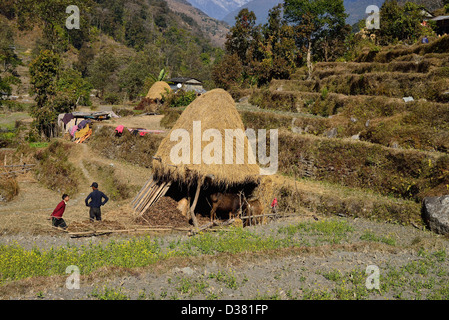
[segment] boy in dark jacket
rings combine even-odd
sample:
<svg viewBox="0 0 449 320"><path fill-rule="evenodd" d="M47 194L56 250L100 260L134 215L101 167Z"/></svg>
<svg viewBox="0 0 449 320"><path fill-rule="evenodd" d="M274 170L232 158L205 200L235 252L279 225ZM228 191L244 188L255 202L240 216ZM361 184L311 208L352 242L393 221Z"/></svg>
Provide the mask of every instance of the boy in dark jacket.
<svg viewBox="0 0 449 320"><path fill-rule="evenodd" d="M64 213L66 206L67 202L69 201L69 197L67 194L63 194L62 199L62 200L57 206L54 210L50 217L52 220L52 225L55 227L59 227L65 229L63 230L67 229L67 225L63 218L62 217Z"/></svg>
<svg viewBox="0 0 449 320"><path fill-rule="evenodd" d="M108 202L109 198L102 192L98 190L98 183L94 182L91 186L93 191L89 194L85 201L86 206L90 207L89 215L91 223L95 220L100 221L101 221L101 206L105 205ZM104 198L104 201L101 200ZM91 200L89 203L89 199Z"/></svg>

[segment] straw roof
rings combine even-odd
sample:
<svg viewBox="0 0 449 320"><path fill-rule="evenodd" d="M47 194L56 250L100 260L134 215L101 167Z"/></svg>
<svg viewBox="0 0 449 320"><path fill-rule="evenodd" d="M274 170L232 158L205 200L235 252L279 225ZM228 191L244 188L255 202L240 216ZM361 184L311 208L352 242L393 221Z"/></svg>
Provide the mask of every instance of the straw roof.
<svg viewBox="0 0 449 320"><path fill-rule="evenodd" d="M196 182L198 178L202 178L213 175L212 184L227 187L252 183L258 184L260 169L256 162L246 136L244 126L231 95L222 89L214 89L195 99L184 111L170 132L162 141L153 161L153 167L155 171L155 176L162 177L187 183ZM170 154L174 148L178 152L178 156L185 155L178 149L182 139L177 136L172 142L170 136L179 128L189 133L190 153L190 159L187 164L183 163L173 163ZM221 148L215 148L210 145L217 146L214 136L207 141L203 134L207 130L212 128L217 135L217 143L221 142ZM231 129L237 137L232 139L226 139L226 135ZM213 156L217 155L217 161L209 162L205 159L208 155ZM243 143L243 149L237 149L237 142L240 138ZM201 153L201 161L193 158ZM221 150L221 162L219 159L219 153L215 150ZM201 131L196 121L200 121ZM198 145L202 147L198 153ZM229 154L233 158L230 162Z"/></svg>
<svg viewBox="0 0 449 320"><path fill-rule="evenodd" d="M170 91L171 91L171 89L167 82L161 81L156 81L151 87L146 97L147 98L155 100L157 99L161 100L162 99L162 95L166 94L167 90Z"/></svg>

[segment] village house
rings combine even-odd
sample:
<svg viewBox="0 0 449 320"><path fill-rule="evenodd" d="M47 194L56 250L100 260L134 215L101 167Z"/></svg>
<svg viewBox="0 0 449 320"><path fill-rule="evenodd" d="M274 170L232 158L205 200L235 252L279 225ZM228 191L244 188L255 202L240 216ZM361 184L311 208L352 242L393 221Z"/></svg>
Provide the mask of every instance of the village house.
<svg viewBox="0 0 449 320"><path fill-rule="evenodd" d="M176 92L177 90L182 89L185 91L194 91L198 94L202 94L206 92L206 91L203 87L202 82L194 78L182 77L179 77L168 80L168 82L172 90Z"/></svg>

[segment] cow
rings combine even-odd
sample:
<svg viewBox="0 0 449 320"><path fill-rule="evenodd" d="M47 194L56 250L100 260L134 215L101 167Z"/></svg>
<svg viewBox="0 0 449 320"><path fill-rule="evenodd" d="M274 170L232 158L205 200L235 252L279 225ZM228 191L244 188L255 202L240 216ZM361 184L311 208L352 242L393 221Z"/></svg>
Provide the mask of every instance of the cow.
<svg viewBox="0 0 449 320"><path fill-rule="evenodd" d="M215 193L208 196L211 202L210 204L212 208L210 213L211 219L211 223L216 217L216 212L220 212L229 214L229 219L231 219L238 214L241 207L242 201L238 194L230 193Z"/></svg>
<svg viewBox="0 0 449 320"><path fill-rule="evenodd" d="M257 199L255 200L251 200L245 201L243 211L245 215L249 219L245 219L244 226L252 225L253 223L256 224L260 224L262 221L262 217L256 217L262 215L264 210L261 202Z"/></svg>

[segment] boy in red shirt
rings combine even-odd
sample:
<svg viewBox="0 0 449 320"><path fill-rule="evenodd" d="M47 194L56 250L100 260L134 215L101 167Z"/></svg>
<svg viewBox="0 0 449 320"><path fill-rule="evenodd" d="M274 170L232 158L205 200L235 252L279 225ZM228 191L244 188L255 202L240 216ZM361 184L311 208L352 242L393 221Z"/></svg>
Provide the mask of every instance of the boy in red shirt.
<svg viewBox="0 0 449 320"><path fill-rule="evenodd" d="M277 213L277 209L278 203L277 198L274 198L274 199L271 205L272 209L272 212L276 214Z"/></svg>
<svg viewBox="0 0 449 320"><path fill-rule="evenodd" d="M63 194L62 199L63 201L60 202L54 210L50 217L52 218L52 225L55 227L60 227L64 229L64 230L67 229L67 225L62 217L65 210L66 205L69 200L69 196L67 194Z"/></svg>

